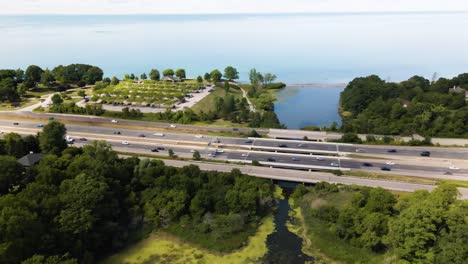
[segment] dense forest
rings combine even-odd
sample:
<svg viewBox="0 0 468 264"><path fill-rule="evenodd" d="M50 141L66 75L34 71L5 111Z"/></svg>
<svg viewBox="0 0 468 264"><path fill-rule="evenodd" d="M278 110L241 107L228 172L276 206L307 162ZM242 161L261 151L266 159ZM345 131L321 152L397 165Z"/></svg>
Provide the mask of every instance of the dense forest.
<svg viewBox="0 0 468 264"><path fill-rule="evenodd" d="M264 215L270 212L275 202L273 194L275 188L269 181L244 175L237 170L227 173L202 171L196 166L177 168L165 166L162 161L133 158L121 158L105 142L94 142L82 148L68 147L64 139L65 127L57 122L49 122L37 136L21 137L17 134L7 134L0 142L0 246L0 263L95 263L100 258L121 249L126 245L141 239L143 234L154 229L166 230L177 235L182 234L192 242L221 251L228 251L241 247L249 235L253 233ZM46 154L39 163L30 167L21 166L16 159L31 151Z"/></svg>
<svg viewBox="0 0 468 264"><path fill-rule="evenodd" d="M362 78L357 78L350 82L341 94L340 100L342 120L342 131L349 132L388 135L411 135L415 133L427 137L468 137L468 108L465 97L465 93L468 88L468 72L451 79L441 78L435 78L431 81L419 76L415 76L405 81L398 83L387 82L374 75Z"/></svg>
<svg viewBox="0 0 468 264"><path fill-rule="evenodd" d="M457 200L458 191L454 186L442 185L431 192L425 191L417 191L411 194L405 194L398 197L390 192L379 188L375 188L352 186L339 186L326 183L320 183L311 189L300 185L292 195L296 206L300 206L304 219L306 227L309 231L308 236L312 237L312 243L320 244L327 240L335 246L328 248L323 248L323 252L333 258L348 263L459 263L466 263L468 256L468 201Z"/></svg>

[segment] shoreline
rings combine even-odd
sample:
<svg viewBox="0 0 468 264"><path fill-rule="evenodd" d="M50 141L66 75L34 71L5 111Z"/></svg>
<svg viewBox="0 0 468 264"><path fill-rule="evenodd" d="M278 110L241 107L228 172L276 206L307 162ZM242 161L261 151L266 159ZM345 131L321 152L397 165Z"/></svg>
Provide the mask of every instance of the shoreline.
<svg viewBox="0 0 468 264"><path fill-rule="evenodd" d="M346 87L348 83L337 83L327 84L321 83L323 84L317 83L303 83L305 84L299 83L290 83L286 84L286 87L299 87L318 88L342 88Z"/></svg>

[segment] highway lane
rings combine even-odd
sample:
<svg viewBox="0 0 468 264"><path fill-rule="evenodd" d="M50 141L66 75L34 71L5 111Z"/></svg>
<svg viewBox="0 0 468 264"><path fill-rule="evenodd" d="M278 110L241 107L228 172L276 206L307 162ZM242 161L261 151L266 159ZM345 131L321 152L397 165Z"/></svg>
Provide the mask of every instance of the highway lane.
<svg viewBox="0 0 468 264"><path fill-rule="evenodd" d="M177 129L172 132L162 131L155 128L147 127L147 130L140 130L121 128L116 123L114 127L90 126L69 124L67 128L69 132L91 133L105 135L115 135L118 131L123 136L137 137L143 135L147 138L163 140L189 141L194 143L207 144L211 142L216 145L218 141L223 145L230 144L245 148L252 147L256 149L269 148L273 148L281 152L301 152L293 150L296 149L303 152L316 153L320 153L320 151L328 151L335 155L338 151L341 153L353 153L363 156L377 154L391 156L406 156L419 157L422 150L430 150L432 158L440 158L468 160L468 150L458 149L436 148L380 146L359 145L326 143L299 141L263 139L259 138L252 139L223 137L218 137L206 135L199 135L184 133L177 133ZM12 126L14 121L6 120L0 120L0 132L2 127L14 127L37 128L38 123L29 121L18 121L19 126ZM394 149L398 152L392 153L386 152L390 149ZM165 136L155 136L154 133L163 133ZM272 149L264 149L270 151Z"/></svg>

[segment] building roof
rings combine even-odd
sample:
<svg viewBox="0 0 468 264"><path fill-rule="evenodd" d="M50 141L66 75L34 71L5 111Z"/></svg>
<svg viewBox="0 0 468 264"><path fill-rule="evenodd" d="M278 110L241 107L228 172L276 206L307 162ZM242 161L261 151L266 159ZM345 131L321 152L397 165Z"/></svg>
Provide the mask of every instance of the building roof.
<svg viewBox="0 0 468 264"><path fill-rule="evenodd" d="M41 153L31 153L27 155L22 157L23 158L18 159L18 163L19 163L24 166L29 167L39 162L45 155Z"/></svg>
<svg viewBox="0 0 468 264"><path fill-rule="evenodd" d="M465 92L465 89L464 89L460 87L454 87L450 89L449 88L449 92L454 93L461 93Z"/></svg>

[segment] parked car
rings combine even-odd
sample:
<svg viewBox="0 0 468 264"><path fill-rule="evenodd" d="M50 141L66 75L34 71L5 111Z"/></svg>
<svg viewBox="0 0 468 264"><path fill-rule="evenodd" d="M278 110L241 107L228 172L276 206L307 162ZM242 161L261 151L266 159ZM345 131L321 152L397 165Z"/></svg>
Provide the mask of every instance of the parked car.
<svg viewBox="0 0 468 264"><path fill-rule="evenodd" d="M423 156L428 157L432 154L428 151L422 151L420 154L420 156Z"/></svg>
<svg viewBox="0 0 468 264"><path fill-rule="evenodd" d="M391 168L389 167L381 167L381 170L384 171L391 171Z"/></svg>

